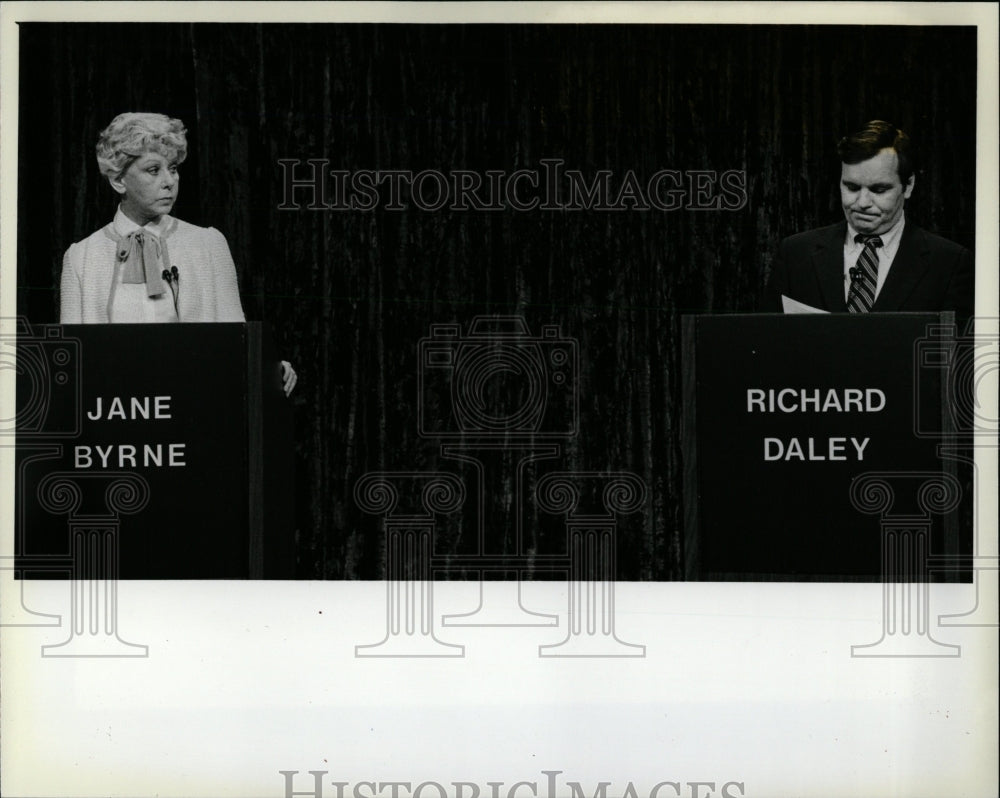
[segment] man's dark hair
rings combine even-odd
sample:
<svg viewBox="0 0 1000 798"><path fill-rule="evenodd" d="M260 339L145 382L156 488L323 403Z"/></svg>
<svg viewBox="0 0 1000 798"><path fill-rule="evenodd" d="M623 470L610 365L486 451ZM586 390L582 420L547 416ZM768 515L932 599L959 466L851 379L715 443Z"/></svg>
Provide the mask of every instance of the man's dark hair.
<svg viewBox="0 0 1000 798"><path fill-rule="evenodd" d="M906 133L886 121L872 120L861 130L840 140L837 146L837 150L842 162L848 164L856 164L874 157L882 150L888 148L895 150L898 158L897 170L902 184L907 185L914 172L913 156L910 140Z"/></svg>

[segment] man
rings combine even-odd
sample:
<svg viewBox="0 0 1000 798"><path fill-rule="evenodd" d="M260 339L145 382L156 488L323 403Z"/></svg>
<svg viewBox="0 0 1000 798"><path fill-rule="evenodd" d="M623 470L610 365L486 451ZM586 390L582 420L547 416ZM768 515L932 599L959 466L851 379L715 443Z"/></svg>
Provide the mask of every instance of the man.
<svg viewBox="0 0 1000 798"><path fill-rule="evenodd" d="M954 311L959 320L971 318L974 308L974 260L971 252L962 246L929 233L905 219L904 206L915 186L914 168L908 135L888 122L875 120L853 135L841 139L837 147L842 163L840 189L845 221L789 237L780 244L762 309L769 312L793 312L810 308L831 312Z"/></svg>

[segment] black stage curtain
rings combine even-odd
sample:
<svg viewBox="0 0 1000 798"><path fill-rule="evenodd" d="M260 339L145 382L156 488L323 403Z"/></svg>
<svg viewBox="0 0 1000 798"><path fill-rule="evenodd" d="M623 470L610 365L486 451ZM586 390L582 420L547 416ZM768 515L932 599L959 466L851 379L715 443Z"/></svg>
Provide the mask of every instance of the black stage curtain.
<svg viewBox="0 0 1000 798"><path fill-rule="evenodd" d="M175 216L223 231L235 256L247 318L265 321L301 377L297 393L297 575L303 579L377 578L385 574L379 519L361 513L351 493L359 477L372 470L457 470L440 456L438 443L418 435L418 342L433 324L468 324L479 314L523 316L534 336L548 323L579 343L580 367L567 388L580 397L579 435L563 442L554 470L635 472L651 491L645 510L621 521L617 572L620 579L665 580L681 577L680 315L755 311L768 274L769 259L781 237L840 219L836 140L872 118L888 119L912 134L922 159L907 218L972 248L975 184L976 37L974 28L781 26L22 24L20 61L18 311L37 324L58 320L58 284L63 250L109 221L117 199L99 175L93 154L97 133L120 111L153 109L186 121L190 146ZM313 158L341 170L540 170L541 159L559 159L588 178L606 169L617 187L631 169L642 183L660 169L745 173L746 205L736 210L425 210L410 204L403 210L278 210L284 198L281 160ZM509 481L491 509L490 527L506 548L516 504ZM459 553L469 546L469 524L444 532L436 546ZM527 522L532 552L556 545L550 533Z"/></svg>

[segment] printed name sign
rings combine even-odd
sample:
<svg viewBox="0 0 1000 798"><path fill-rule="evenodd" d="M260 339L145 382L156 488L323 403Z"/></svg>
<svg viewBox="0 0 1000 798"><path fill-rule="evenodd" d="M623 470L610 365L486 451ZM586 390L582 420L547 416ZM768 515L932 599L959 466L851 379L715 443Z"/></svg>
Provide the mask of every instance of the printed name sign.
<svg viewBox="0 0 1000 798"><path fill-rule="evenodd" d="M17 503L19 532L18 564L24 576L35 578L71 573L94 578L238 578L292 575L291 484L289 405L281 394L277 364L264 357L260 324L140 324L136 325L75 325L39 327L18 335Z"/></svg>
<svg viewBox="0 0 1000 798"><path fill-rule="evenodd" d="M925 498L906 487L917 477L961 490L962 482L952 462L939 456L938 447L949 441L948 408L942 398L949 378L946 356L931 358L920 355L930 347L947 348L953 341L950 314L763 315L689 316L684 319L685 562L688 579L859 580L871 581L883 578L883 533L886 521L903 516L930 529L928 558L952 558L971 549L971 529L959 529L959 511L918 506ZM894 502L881 513L855 496L861 478L886 484ZM941 432L932 436L920 432L927 427Z"/></svg>

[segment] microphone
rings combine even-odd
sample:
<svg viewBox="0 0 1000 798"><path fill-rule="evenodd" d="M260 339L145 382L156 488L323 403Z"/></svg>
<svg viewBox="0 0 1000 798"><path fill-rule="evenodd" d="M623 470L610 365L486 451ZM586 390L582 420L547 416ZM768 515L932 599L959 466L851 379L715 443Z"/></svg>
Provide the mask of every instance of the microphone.
<svg viewBox="0 0 1000 798"><path fill-rule="evenodd" d="M176 313L179 319L178 297L179 281L179 269L175 266L171 266L169 270L165 268L162 273L162 279L167 283L170 288Z"/></svg>
<svg viewBox="0 0 1000 798"><path fill-rule="evenodd" d="M856 267L850 267L849 272L851 282L856 284L862 282L864 279L864 274L862 270Z"/></svg>

